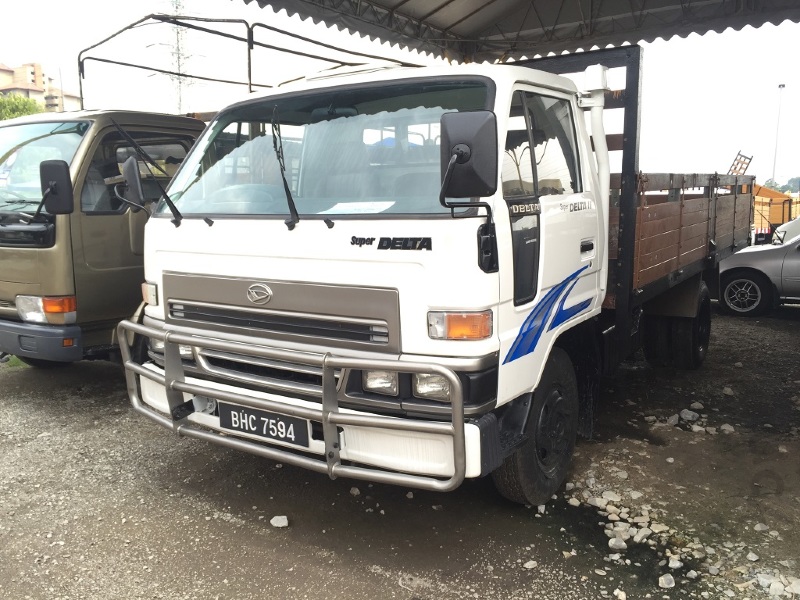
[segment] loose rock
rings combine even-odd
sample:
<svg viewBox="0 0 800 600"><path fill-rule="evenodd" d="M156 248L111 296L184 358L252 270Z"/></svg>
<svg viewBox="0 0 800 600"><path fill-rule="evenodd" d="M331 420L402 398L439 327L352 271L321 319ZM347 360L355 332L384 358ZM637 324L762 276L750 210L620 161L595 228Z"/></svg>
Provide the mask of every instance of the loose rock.
<svg viewBox="0 0 800 600"><path fill-rule="evenodd" d="M686 409L680 410L680 417L685 421L692 422L698 420L699 414L693 411Z"/></svg>
<svg viewBox="0 0 800 600"><path fill-rule="evenodd" d="M615 537L610 539L609 540L608 545L610 549L617 551L623 551L627 549L627 545L622 539Z"/></svg>
<svg viewBox="0 0 800 600"><path fill-rule="evenodd" d="M289 524L287 516L274 516L270 521L271 526L278 528L283 528L288 527Z"/></svg>
<svg viewBox="0 0 800 600"><path fill-rule="evenodd" d="M671 574L666 574L659 577L659 587L666 589L673 588L675 585L675 580Z"/></svg>

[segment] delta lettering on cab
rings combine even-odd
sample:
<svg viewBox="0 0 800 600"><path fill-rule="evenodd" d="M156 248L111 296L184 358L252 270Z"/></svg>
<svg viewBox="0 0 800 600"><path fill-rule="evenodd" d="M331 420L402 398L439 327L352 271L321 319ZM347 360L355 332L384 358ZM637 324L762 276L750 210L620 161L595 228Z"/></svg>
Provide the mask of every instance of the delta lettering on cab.
<svg viewBox="0 0 800 600"><path fill-rule="evenodd" d="M380 250L432 250L432 238L428 237L419 238L411 237L397 237L391 238L385 237L379 239L378 248Z"/></svg>
<svg viewBox="0 0 800 600"><path fill-rule="evenodd" d="M423 250L432 251L432 238L428 237L381 237L378 241L377 248L380 250ZM351 236L351 244L360 247L373 245L376 238L372 237L363 237Z"/></svg>

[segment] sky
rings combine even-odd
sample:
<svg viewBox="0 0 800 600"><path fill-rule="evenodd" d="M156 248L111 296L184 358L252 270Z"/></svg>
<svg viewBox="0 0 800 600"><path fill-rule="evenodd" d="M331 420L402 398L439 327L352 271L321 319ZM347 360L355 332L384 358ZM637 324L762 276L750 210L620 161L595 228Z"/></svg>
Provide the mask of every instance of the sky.
<svg viewBox="0 0 800 600"><path fill-rule="evenodd" d="M776 25L643 43L643 61L640 145L640 169L647 172L727 172L738 152L753 158L748 171L761 184L774 177L781 184L800 174L800 69L793 67L800 39L800 24L787 23ZM30 62L41 63L47 75L56 79L68 93L79 94L78 53L151 13L173 14L264 23L341 46L390 58L410 58L412 62L434 62L432 58L373 42L258 7L255 1L247 5L241 0L143 0L113 3L106 0L30 0L4 3L0 25L0 63L12 66ZM173 78L88 60L82 85L86 108L131 108L169 112L214 111L248 94L246 86L216 86L199 82L178 86ZM94 56L174 69L175 33L168 25L149 25L124 34L90 52ZM245 81L247 56L242 45L199 34L184 34L181 40L185 72ZM253 56L253 81L273 84L329 67L329 63L283 54L262 52ZM255 40L313 53L312 49L261 29ZM221 31L241 35L243 26L219 24Z"/></svg>

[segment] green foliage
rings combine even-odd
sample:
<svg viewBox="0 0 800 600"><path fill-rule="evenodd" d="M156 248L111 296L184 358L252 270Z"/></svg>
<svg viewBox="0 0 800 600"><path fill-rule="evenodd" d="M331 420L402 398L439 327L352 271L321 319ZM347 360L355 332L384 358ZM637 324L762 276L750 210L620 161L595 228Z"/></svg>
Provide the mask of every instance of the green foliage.
<svg viewBox="0 0 800 600"><path fill-rule="evenodd" d="M800 177L793 177L785 184L780 184L769 178L763 185L768 188L787 194L794 193L800 191Z"/></svg>
<svg viewBox="0 0 800 600"><path fill-rule="evenodd" d="M14 94L0 95L0 120L4 120L26 115L44 112L44 107L34 99L28 98Z"/></svg>

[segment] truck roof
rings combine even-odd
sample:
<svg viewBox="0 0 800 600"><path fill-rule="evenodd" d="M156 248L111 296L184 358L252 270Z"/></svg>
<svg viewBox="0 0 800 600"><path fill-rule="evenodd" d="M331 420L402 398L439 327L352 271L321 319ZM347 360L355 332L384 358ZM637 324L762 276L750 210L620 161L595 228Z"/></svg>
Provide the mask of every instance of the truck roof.
<svg viewBox="0 0 800 600"><path fill-rule="evenodd" d="M324 71L282 84L272 89L254 94L250 97L232 104L230 106L240 105L283 94L351 85L380 82L394 82L398 80L425 77L481 76L496 80L500 77L509 81L525 81L534 84L561 90L577 91L574 82L566 77L520 65L483 63L479 64L440 65L412 67L378 63L363 65L341 67Z"/></svg>
<svg viewBox="0 0 800 600"><path fill-rule="evenodd" d="M47 112L13 118L0 122L0 127L30 123L62 122L69 121L102 121L110 123L112 119L121 125L152 124L169 125L198 130L205 128L205 123L198 119L186 116L154 112L126 110L109 110L93 109L87 110L56 112Z"/></svg>

